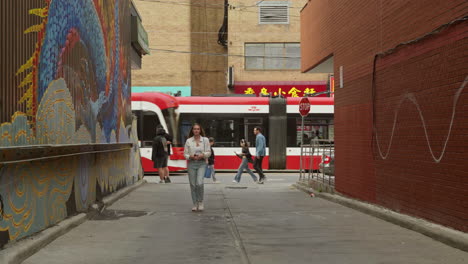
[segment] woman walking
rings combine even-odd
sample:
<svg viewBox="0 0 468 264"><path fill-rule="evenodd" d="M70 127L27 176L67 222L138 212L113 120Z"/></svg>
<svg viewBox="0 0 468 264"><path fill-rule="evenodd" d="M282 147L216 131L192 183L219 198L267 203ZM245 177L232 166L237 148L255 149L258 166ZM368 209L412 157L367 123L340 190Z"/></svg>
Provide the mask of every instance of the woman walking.
<svg viewBox="0 0 468 264"><path fill-rule="evenodd" d="M209 140L205 136L204 130L202 128L199 124L195 123L192 127L190 131L189 136L185 144L184 153L185 158L188 160L188 174L190 185L193 204L192 211L203 211L204 209L203 199L204 195L204 185L203 181L207 163L206 165L205 159L211 155Z"/></svg>
<svg viewBox="0 0 468 264"><path fill-rule="evenodd" d="M210 157L206 160L207 166L206 172L205 174L205 178L209 178L211 177L213 181L213 183L221 183L215 178L216 173L214 165L215 163L215 154L213 148L215 141L213 137L209 137L210 149L211 153Z"/></svg>
<svg viewBox="0 0 468 264"><path fill-rule="evenodd" d="M249 148L249 144L243 138L240 143L240 145L242 148L242 153L238 154L238 155L242 160L242 161L239 167L236 175L233 181L235 183L239 183L241 179L241 175L245 169L251 176L255 183L256 181L257 183L257 178L256 176L251 170L248 165L249 162L253 162L251 152L250 154Z"/></svg>

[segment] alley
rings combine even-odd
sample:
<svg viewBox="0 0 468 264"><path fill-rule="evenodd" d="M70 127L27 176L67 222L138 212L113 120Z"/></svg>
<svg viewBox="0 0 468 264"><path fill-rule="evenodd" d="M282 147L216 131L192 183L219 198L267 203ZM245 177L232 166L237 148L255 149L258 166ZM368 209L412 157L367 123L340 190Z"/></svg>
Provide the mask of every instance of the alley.
<svg viewBox="0 0 468 264"><path fill-rule="evenodd" d="M185 175L174 176L172 184L156 184L154 179L148 178L149 182L115 203L94 219L87 221L56 240L25 261L29 264L56 263L263 263L467 263L468 253L450 247L420 234L328 201L310 197L290 186L298 179L296 174L269 174L269 179L265 185L255 185L246 174L239 185L231 183L232 173L219 174L222 184L213 184L209 179L205 185L206 210L201 213L192 213L188 180Z"/></svg>

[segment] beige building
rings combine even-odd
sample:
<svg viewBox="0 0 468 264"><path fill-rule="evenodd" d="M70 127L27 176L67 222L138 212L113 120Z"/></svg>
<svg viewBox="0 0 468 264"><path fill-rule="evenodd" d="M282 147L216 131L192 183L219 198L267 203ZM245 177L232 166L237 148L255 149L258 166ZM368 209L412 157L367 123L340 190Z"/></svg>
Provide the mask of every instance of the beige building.
<svg viewBox="0 0 468 264"><path fill-rule="evenodd" d="M159 91L175 93L181 91L183 95L203 95L215 93L226 93L226 80L225 76L227 61L226 53L227 49L217 43L218 37L218 31L223 23L224 13L224 0L164 0L160 1L150 0L134 0L142 18L142 23L148 33L151 54L143 57L142 69L133 71L132 82L132 91ZM210 54L221 54L216 56Z"/></svg>
<svg viewBox="0 0 468 264"><path fill-rule="evenodd" d="M301 64L300 55L300 11L308 0L273 1L239 0L229 0L229 26L228 51L229 55L228 66L233 68L233 93L261 93L263 87L263 93L280 93L286 96L301 96L304 91L311 92L324 90L330 75L321 73L301 73L300 68Z"/></svg>
<svg viewBox="0 0 468 264"><path fill-rule="evenodd" d="M153 90L175 93L181 91L183 96L235 93L280 93L286 96L302 96L304 92L319 92L326 88L329 78L329 74L300 73L300 11L308 0L270 1L240 0L134 0L135 4L140 12L143 25L148 32L151 54L143 57L143 69L133 71L132 87L134 92ZM225 45L221 45L219 40L222 35L227 36Z"/></svg>
<svg viewBox="0 0 468 264"><path fill-rule="evenodd" d="M167 52L161 50L171 50L190 51L190 6L184 5L178 5L156 2L149 0L133 0L142 18L142 22L148 34L149 43L151 50L151 54L143 57L142 69L133 72L132 81L132 86L190 86L190 54L185 53Z"/></svg>

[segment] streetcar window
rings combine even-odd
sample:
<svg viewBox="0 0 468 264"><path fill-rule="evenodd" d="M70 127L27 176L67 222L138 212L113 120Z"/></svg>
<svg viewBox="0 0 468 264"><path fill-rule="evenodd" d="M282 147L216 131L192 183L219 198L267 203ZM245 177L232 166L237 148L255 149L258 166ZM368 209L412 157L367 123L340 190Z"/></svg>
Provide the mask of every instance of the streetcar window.
<svg viewBox="0 0 468 264"><path fill-rule="evenodd" d="M252 147L255 145L255 136L253 133L253 128L257 125L264 127L267 125L266 119L266 115L263 117L258 117L258 115L254 118L244 117L244 115L238 114L231 114L227 115L221 114L191 114L185 113L180 116L179 138L182 145L183 145L188 137L192 123L199 123L203 128L207 137L215 137L216 147L239 147L239 142L242 138L247 139Z"/></svg>
<svg viewBox="0 0 468 264"><path fill-rule="evenodd" d="M309 144L311 139L317 138L322 139L334 140L334 126L332 118L308 117L304 118L304 126L302 131L302 119L299 117L288 117L287 147L299 147L301 143L301 137L302 135L304 144Z"/></svg>

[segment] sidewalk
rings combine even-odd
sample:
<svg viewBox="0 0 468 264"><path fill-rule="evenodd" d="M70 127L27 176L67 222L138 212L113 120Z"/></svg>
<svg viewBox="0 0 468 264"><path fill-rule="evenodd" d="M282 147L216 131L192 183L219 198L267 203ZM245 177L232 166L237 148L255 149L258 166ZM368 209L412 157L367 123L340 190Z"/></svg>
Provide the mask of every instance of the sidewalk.
<svg viewBox="0 0 468 264"><path fill-rule="evenodd" d="M99 216L82 224L56 240L28 259L24 263L179 263L295 263L468 263L468 254L420 234L346 207L318 198L312 198L290 186L299 178L293 175L269 174L266 185L254 185L248 175L244 174L240 185L231 184L234 173L218 175L223 184L212 184L210 179L205 186L205 213L192 213L190 194L187 177L182 176L172 177L173 184L156 184L148 183L116 202Z"/></svg>

